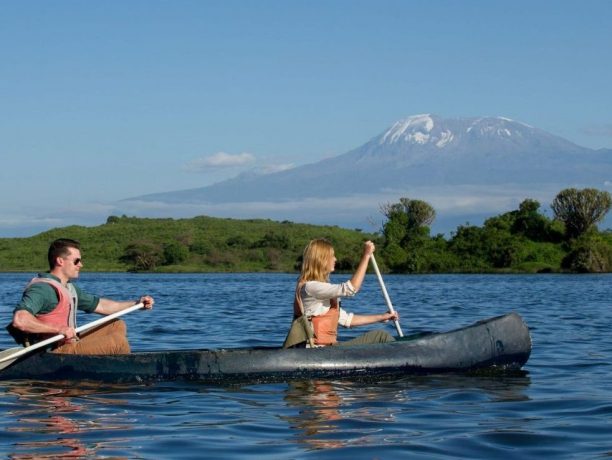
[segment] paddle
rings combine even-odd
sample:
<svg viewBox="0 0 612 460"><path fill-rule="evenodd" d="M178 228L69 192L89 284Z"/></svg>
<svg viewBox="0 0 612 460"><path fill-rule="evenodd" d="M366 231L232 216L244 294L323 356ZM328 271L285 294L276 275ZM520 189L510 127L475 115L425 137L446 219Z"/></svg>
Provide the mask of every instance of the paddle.
<svg viewBox="0 0 612 460"><path fill-rule="evenodd" d="M1 351L0 354L0 371L12 364L15 360L24 355L65 338L61 333L28 347L17 347ZM78 334L111 321L121 316L139 309L143 308L143 303L140 303L128 308L105 316L99 319L76 328L76 333Z"/></svg>
<svg viewBox="0 0 612 460"><path fill-rule="evenodd" d="M394 309L388 294L383 280L377 264L373 253L370 258L378 279L384 297L389 311L390 313L394 313ZM396 327L399 337L403 337L404 336L402 331L398 320L393 320Z"/></svg>

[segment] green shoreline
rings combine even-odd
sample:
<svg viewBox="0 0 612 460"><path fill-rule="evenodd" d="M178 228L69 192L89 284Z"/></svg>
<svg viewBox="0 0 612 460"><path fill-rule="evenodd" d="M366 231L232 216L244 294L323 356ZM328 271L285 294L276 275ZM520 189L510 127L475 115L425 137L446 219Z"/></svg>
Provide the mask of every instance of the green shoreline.
<svg viewBox="0 0 612 460"><path fill-rule="evenodd" d="M58 238L72 238L81 241L85 272L216 273L298 273L303 249L312 238L327 238L334 244L337 258L336 272L354 271L360 257L364 240L371 239L377 244L377 258L381 271L399 273L491 273L498 274L588 272L610 272L612 265L612 231L592 231L583 239L571 242L561 239L562 229L554 230L557 223L551 221L547 228L547 239L537 234L531 237L512 229L521 213L514 211L487 220L483 226L460 226L448 241L441 235L430 236L428 227L421 228L418 233L395 245L387 222L379 233L370 233L333 226L324 226L258 219L243 220L202 216L187 219L122 217L110 216L105 224L91 227L75 226L57 228L26 238L0 238L0 272L34 272L47 270L46 260L49 243ZM574 269L564 265L570 257L593 259L599 264L593 269Z"/></svg>

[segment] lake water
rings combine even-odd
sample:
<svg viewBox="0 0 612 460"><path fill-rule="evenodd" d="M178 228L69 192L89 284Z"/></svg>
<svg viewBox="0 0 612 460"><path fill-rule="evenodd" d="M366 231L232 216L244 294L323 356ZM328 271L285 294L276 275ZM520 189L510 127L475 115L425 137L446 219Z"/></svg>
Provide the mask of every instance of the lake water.
<svg viewBox="0 0 612 460"><path fill-rule="evenodd" d="M342 380L305 380L282 383L216 386L193 383L160 383L145 385L115 385L75 382L0 381L0 454L11 459L72 457L76 458L195 459L206 458L329 459L426 458L603 458L612 456L612 275L433 275L429 276L385 276L386 285L405 333L424 330L446 330L511 311L520 313L532 330L533 352L522 374L488 376L435 375L369 382ZM295 274L200 274L187 275L83 274L79 283L85 290L118 299L131 299L148 292L156 297L155 310L126 315L130 338L134 350L208 348L281 344L289 323ZM387 310L375 277L369 275L360 294L342 305L348 310L366 314ZM8 323L12 309L31 274L0 274L0 313ZM341 332L342 339L366 331L369 326ZM15 345L5 336L0 335L0 349ZM80 314L80 325L95 319ZM393 324L384 326L394 334Z"/></svg>

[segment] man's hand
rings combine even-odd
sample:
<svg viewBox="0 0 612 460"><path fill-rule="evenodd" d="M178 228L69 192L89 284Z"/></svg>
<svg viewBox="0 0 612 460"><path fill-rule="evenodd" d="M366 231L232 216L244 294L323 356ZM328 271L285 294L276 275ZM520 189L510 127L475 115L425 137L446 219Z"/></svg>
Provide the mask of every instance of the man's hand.
<svg viewBox="0 0 612 460"><path fill-rule="evenodd" d="M152 309L152 308L154 304L154 300L151 296L147 295L145 295L140 298L139 303L141 303L143 304L145 309Z"/></svg>
<svg viewBox="0 0 612 460"><path fill-rule="evenodd" d="M77 338L77 335L75 329L71 327L65 326L63 328L62 326L58 332L58 334L64 335L67 339L73 339Z"/></svg>

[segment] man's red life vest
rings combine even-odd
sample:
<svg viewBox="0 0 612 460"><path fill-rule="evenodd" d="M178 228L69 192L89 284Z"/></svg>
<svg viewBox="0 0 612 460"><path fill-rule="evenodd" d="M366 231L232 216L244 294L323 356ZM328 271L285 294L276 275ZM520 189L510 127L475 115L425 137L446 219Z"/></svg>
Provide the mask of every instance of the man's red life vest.
<svg viewBox="0 0 612 460"><path fill-rule="evenodd" d="M337 299L330 299L330 308L325 314L311 317L315 335L315 344L320 345L332 345L337 343L337 332L340 314L340 310Z"/></svg>
<svg viewBox="0 0 612 460"><path fill-rule="evenodd" d="M69 326L76 329L76 311L77 301L76 292L73 288L69 289L54 279L39 277L31 280L28 286L38 283L46 283L52 286L55 290L59 299L58 303L53 310L47 313L35 315L38 320L46 324L61 327ZM53 336L55 334L39 334L44 338ZM59 343L66 343L64 341Z"/></svg>

